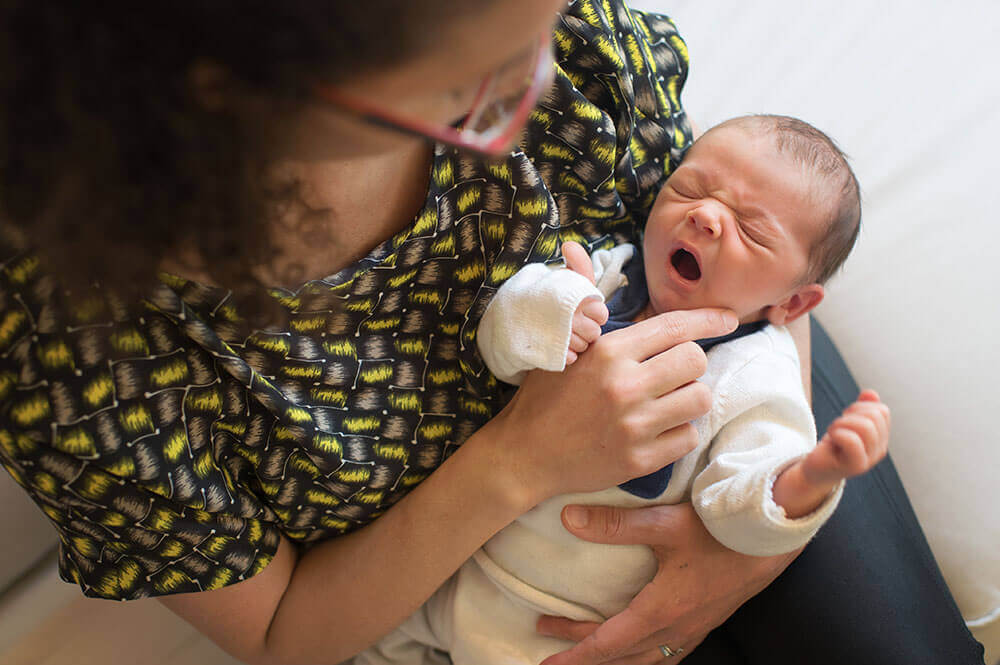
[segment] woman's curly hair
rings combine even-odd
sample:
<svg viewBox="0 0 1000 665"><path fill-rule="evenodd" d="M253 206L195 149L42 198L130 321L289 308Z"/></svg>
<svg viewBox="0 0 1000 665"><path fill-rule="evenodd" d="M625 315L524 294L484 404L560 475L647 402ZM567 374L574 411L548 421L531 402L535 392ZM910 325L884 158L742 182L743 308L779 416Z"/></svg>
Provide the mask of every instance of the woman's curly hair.
<svg viewBox="0 0 1000 665"><path fill-rule="evenodd" d="M181 0L146 3L125 2L83 3L72 0L0 0L0 228L41 251L70 284L79 279L121 286L149 283L163 253L179 246L200 251L214 280L230 286L252 282L248 270L267 255L263 197L259 190L260 150L252 131L232 113L204 108L191 94L190 76L194 63L208 61L223 67L240 86L291 105L302 103L309 80L330 80L374 69L420 49L432 40L432 22L460 14L483 2L372 0L360 3L337 0Z"/></svg>

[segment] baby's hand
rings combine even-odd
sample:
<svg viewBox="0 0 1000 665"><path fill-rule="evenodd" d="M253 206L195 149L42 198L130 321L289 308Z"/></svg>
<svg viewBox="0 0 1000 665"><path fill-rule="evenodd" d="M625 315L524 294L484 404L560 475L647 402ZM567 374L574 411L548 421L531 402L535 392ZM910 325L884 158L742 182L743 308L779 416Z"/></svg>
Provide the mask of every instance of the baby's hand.
<svg viewBox="0 0 1000 665"><path fill-rule="evenodd" d="M571 365L577 358L583 352L601 336L601 325L607 321L609 314L605 304L595 298L587 298L580 305L574 314L572 322L572 331L569 348L567 352L566 365Z"/></svg>
<svg viewBox="0 0 1000 665"><path fill-rule="evenodd" d="M865 389L859 396L858 400L844 410L843 414L832 423L813 451L802 462L802 472L807 479L818 484L836 482L841 479L859 475L871 469L886 455L891 419L888 406L881 402L877 392Z"/></svg>
<svg viewBox="0 0 1000 665"><path fill-rule="evenodd" d="M594 298L587 298L578 307L573 316L572 323L572 332L565 365L570 365L593 343L600 337L602 325L607 321L609 314L605 303ZM567 268L585 277L594 284L595 280L592 261L584 248L578 243L574 241L568 241L562 244L562 251Z"/></svg>

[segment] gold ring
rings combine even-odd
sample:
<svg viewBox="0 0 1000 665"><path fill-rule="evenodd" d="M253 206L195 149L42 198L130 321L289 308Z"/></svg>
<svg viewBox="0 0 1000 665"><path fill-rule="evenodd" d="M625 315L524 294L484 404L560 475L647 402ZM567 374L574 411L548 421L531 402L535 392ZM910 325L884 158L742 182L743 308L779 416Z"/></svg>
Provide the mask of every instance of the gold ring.
<svg viewBox="0 0 1000 665"><path fill-rule="evenodd" d="M684 653L683 648L679 648L675 650L673 650L665 644L658 647L664 657L672 657L676 655L680 655Z"/></svg>

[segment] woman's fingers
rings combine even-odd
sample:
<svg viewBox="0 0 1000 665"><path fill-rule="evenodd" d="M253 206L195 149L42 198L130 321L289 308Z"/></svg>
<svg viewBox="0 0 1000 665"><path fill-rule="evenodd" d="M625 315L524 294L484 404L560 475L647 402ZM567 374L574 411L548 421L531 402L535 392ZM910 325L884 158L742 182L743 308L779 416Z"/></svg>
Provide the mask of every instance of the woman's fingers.
<svg viewBox="0 0 1000 665"><path fill-rule="evenodd" d="M625 650L625 655L612 657L608 660L600 662L610 665L628 665L632 663L662 663L665 657L659 646L667 646L674 654L669 662L678 663L689 655L708 635L704 632L693 638L683 638L676 629L668 628L652 633L633 646ZM543 616L537 622L537 630L541 634L579 643L588 638L600 628L602 624L591 622L579 622L561 617ZM581 662L574 658L573 663ZM555 663L560 663L556 658Z"/></svg>
<svg viewBox="0 0 1000 665"><path fill-rule="evenodd" d="M655 614L636 608L644 595L640 593L626 609L601 624L570 649L544 660L542 665L593 665L614 663L643 662L649 657L650 651L648 641L651 636L659 632L660 626Z"/></svg>
<svg viewBox="0 0 1000 665"><path fill-rule="evenodd" d="M643 361L685 342L724 335L735 330L738 323L736 316L729 310L717 309L700 309L696 310L680 310L657 315L628 327L605 335L604 339L613 340L618 345L622 353L634 360Z"/></svg>
<svg viewBox="0 0 1000 665"><path fill-rule="evenodd" d="M567 268L587 278L591 283L595 283L595 278L592 260L583 247L578 243L574 241L568 241L562 244L562 252Z"/></svg>
<svg viewBox="0 0 1000 665"><path fill-rule="evenodd" d="M693 399L704 407L696 412L689 420L703 415L710 408L711 396L710 391L705 385L693 383L706 372L707 361L704 351L695 342L684 342L650 358L640 365L638 378L652 395L664 396L691 386L697 386L684 393L684 400Z"/></svg>
<svg viewBox="0 0 1000 665"><path fill-rule="evenodd" d="M635 647L638 651L640 648L643 655L650 654L654 657L658 656L658 660L651 661L667 665L673 665L685 659L707 637L708 632L703 632L694 637L682 637L677 629L668 628L652 634ZM660 645L668 647L675 655L666 657L660 649ZM665 662L664 658L668 658Z"/></svg>
<svg viewBox="0 0 1000 665"><path fill-rule="evenodd" d="M704 415L712 408L712 396L711 389L703 383L694 381L656 398L651 412L663 412L663 417L668 418L674 422L690 422Z"/></svg>
<svg viewBox="0 0 1000 665"><path fill-rule="evenodd" d="M664 643L674 650L684 648L684 654L667 659L675 663L694 650L711 630L720 625L739 607L773 580L798 553L777 557L749 557L727 549L711 536L689 503L632 509L569 505L564 511L563 520L571 534L589 541L613 544L648 544L657 558L660 567L653 580L640 591L625 610L595 628L548 620L543 626L550 634L557 630L570 639L582 638L576 646L546 662L552 665L587 665L601 663L644 662L630 659L652 657ZM585 526L576 526L572 514L579 509L590 517Z"/></svg>
<svg viewBox="0 0 1000 665"><path fill-rule="evenodd" d="M592 542L623 545L628 544L661 545L669 545L672 535L682 528L684 513L675 505L663 505L632 509L608 506L590 506L572 505L562 509L562 522L572 534L582 539Z"/></svg>
<svg viewBox="0 0 1000 665"><path fill-rule="evenodd" d="M637 335L602 335L584 349L588 333L577 331L566 354L568 369L564 372L529 371L516 394L490 426L519 453L508 456L526 486L536 488L540 496L605 488L652 472L688 453L697 442L690 421L704 413L710 405L705 387L693 381L705 371L705 357L700 348L683 338L718 336L737 323L732 313L724 310L700 310L655 317L618 332L627 333L646 324ZM549 424L553 415L562 419L561 436L553 437ZM644 339L651 354L639 350ZM647 368L644 361L651 356L657 356ZM596 334L597 322L587 319Z"/></svg>
<svg viewBox="0 0 1000 665"><path fill-rule="evenodd" d="M543 665L558 664L564 662L574 665L584 662L598 662L602 665L667 665L680 662L687 654L686 650L667 659L663 652L657 646L634 654L625 655L600 661L582 661L578 655L554 656L543 661Z"/></svg>
<svg viewBox="0 0 1000 665"><path fill-rule="evenodd" d="M687 422L661 433L652 443L645 446L642 451L649 458L648 469L642 475L656 471L676 461L696 448L699 442L697 430L692 424Z"/></svg>
<svg viewBox="0 0 1000 665"><path fill-rule="evenodd" d="M543 665L575 664L586 662L599 662L603 665L663 665L665 656L656 644L652 647L638 650L633 653L620 656L613 656L606 660L596 661L580 659L588 656L578 654L573 650L554 655L543 661ZM598 624L573 622L567 619L560 619L568 624L579 624L579 628L568 626L566 630L558 629L544 633L552 636L579 642L583 640L597 629ZM671 658L674 663L678 662L688 654L686 648L683 653ZM586 633L580 633L582 629Z"/></svg>
<svg viewBox="0 0 1000 665"><path fill-rule="evenodd" d="M577 642L581 641L594 632L602 624L595 622L576 621L563 617L548 615L542 615L536 623L536 629L539 634Z"/></svg>

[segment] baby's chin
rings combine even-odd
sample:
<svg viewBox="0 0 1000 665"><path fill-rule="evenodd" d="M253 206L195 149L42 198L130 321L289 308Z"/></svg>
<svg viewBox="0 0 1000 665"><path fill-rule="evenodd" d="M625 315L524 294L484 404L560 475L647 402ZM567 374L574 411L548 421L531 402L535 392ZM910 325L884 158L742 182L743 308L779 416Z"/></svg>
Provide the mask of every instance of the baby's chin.
<svg viewBox="0 0 1000 665"><path fill-rule="evenodd" d="M691 310L705 308L730 309L736 313L740 324L751 323L767 319L767 306L762 306L756 309L747 310L715 302L710 302L702 298L693 297L687 298L678 298L667 296L657 298L650 294L650 299L644 314L644 318L667 312L681 310Z"/></svg>
<svg viewBox="0 0 1000 665"><path fill-rule="evenodd" d="M702 299L693 297L678 297L672 294L666 294L660 297L656 297L650 293L649 302L646 311L649 316L673 311L698 309L706 307L716 307L717 305L709 304Z"/></svg>

